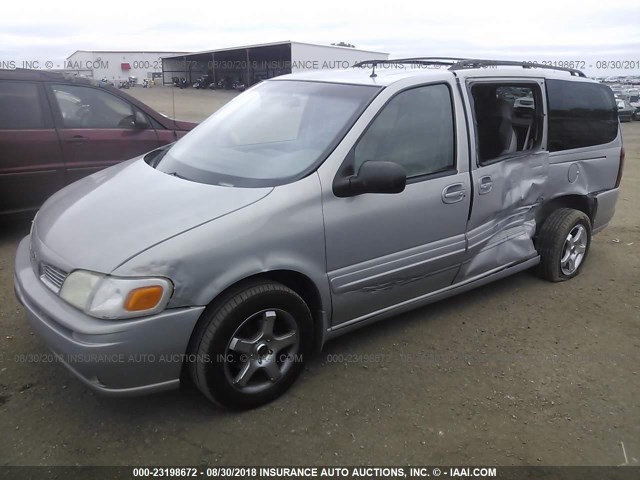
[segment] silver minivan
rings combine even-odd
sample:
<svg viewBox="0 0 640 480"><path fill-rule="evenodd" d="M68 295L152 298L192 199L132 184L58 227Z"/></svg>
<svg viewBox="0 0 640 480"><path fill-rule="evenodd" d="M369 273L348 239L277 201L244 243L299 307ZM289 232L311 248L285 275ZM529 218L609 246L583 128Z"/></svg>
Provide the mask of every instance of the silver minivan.
<svg viewBox="0 0 640 480"><path fill-rule="evenodd" d="M82 179L53 195L36 215L31 232L18 246L14 287L32 326L61 361L85 384L104 394L127 395L170 389L190 380L212 401L233 408L252 408L278 397L295 381L308 355L336 336L387 317L448 297L535 266L547 281L565 281L579 274L589 250L592 235L604 228L614 215L624 156L615 100L611 89L587 78L580 71L513 62L427 58L366 62L348 71L317 71L283 76L265 81L235 98L178 142Z"/></svg>

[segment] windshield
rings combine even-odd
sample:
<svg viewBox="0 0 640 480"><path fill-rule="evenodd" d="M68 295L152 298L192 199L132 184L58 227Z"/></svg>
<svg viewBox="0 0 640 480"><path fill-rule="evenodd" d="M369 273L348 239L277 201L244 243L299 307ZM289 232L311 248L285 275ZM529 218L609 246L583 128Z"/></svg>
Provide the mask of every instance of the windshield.
<svg viewBox="0 0 640 480"><path fill-rule="evenodd" d="M197 182L229 186L254 187L283 184L305 175L323 161L379 91L378 87L298 81L267 81L240 95L176 143L158 159L154 159L154 166L164 172Z"/></svg>

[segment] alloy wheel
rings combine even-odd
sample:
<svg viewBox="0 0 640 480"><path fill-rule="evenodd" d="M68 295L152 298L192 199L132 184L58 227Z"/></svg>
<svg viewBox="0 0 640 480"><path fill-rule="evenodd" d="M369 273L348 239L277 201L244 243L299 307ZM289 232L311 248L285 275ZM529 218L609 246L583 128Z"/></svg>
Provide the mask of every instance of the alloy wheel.
<svg viewBox="0 0 640 480"><path fill-rule="evenodd" d="M234 388L245 393L257 393L268 389L286 375L296 360L296 354L299 349L300 337L297 324L292 315L282 309L266 309L252 315L242 322L231 337L226 348L224 360L224 369L227 380Z"/></svg>
<svg viewBox="0 0 640 480"><path fill-rule="evenodd" d="M585 227L581 224L576 224L568 235L563 246L562 255L560 261L562 274L569 276L574 274L579 267L583 260L586 252L587 244L587 235Z"/></svg>

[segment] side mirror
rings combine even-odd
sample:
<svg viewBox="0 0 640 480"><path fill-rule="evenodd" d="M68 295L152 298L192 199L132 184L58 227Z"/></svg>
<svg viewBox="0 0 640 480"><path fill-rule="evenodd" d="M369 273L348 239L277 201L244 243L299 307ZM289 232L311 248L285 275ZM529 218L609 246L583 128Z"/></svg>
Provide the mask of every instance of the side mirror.
<svg viewBox="0 0 640 480"><path fill-rule="evenodd" d="M367 193L383 193L388 194L399 193L405 190L406 182L406 173L403 167L398 164L392 162L372 161L368 161L363 163L358 172L357 175L346 177L335 182L333 189L337 197L345 197L354 196Z"/></svg>
<svg viewBox="0 0 640 480"><path fill-rule="evenodd" d="M135 112L133 125L135 129L137 129L141 130L149 128L149 122L147 118L141 111L137 110Z"/></svg>

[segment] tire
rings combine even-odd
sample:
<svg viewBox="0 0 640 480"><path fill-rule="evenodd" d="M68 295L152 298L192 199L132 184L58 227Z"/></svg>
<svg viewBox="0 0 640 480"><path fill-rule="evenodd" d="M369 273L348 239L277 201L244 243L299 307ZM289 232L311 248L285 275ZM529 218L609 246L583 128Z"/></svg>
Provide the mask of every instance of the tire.
<svg viewBox="0 0 640 480"><path fill-rule="evenodd" d="M205 310L194 333L189 352L197 358L188 365L191 378L199 390L214 403L231 409L251 409L267 403L282 395L295 381L304 367L304 359L312 350L312 316L305 301L292 290L279 283L268 281L259 281L246 284L226 294Z"/></svg>
<svg viewBox="0 0 640 480"><path fill-rule="evenodd" d="M542 278L554 282L566 281L578 275L585 262L591 242L591 223L588 216L584 212L568 208L560 208L549 215L542 225L538 238L538 251L541 257L541 261L538 267L538 273Z"/></svg>

